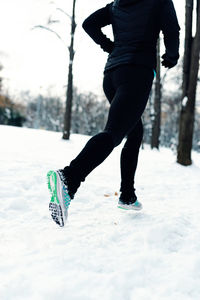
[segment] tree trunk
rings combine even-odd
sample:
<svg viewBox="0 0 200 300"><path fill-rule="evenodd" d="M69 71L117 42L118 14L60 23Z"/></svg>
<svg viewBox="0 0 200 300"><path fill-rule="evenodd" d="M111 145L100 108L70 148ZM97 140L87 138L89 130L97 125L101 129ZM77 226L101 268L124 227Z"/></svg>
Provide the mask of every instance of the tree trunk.
<svg viewBox="0 0 200 300"><path fill-rule="evenodd" d="M151 145L151 148L155 148L159 149L159 143L160 131L161 113L161 89L160 70L160 37L157 44L157 70L155 88L154 109L153 123L152 126Z"/></svg>
<svg viewBox="0 0 200 300"><path fill-rule="evenodd" d="M184 56L183 73L183 77L182 94L182 98L183 100L186 95L187 97L187 93L189 82L189 76L191 61L191 52L193 37L192 39L192 34L193 14L193 0L186 0L185 15L185 41Z"/></svg>
<svg viewBox="0 0 200 300"><path fill-rule="evenodd" d="M191 50L190 51L187 49L188 45L188 35L185 45L184 71L185 72L188 61L190 62L189 75L184 73L183 94L183 99L186 99L182 103L180 119L179 130L179 137L177 161L179 163L186 166L192 164L191 154L192 148L192 144L194 127L195 109L196 91L198 75L199 65L200 41L200 11L199 0L198 0L197 4L197 25L195 37L190 45ZM185 15L189 14L190 16L192 12L189 13L192 7L188 5L190 4L194 5L192 0L186 0L186 10L188 10ZM186 25L191 27L186 29L186 33L191 31L192 26L191 22L191 16L190 21L186 19ZM188 52L192 54L187 58Z"/></svg>
<svg viewBox="0 0 200 300"><path fill-rule="evenodd" d="M66 96L66 108L64 118L64 124L63 135L63 139L69 139L70 135L71 121L71 116L73 97L73 68L74 50L74 36L76 27L75 18L75 10L76 0L73 0L73 6L71 24L71 41L69 49L69 59L68 78L68 82Z"/></svg>

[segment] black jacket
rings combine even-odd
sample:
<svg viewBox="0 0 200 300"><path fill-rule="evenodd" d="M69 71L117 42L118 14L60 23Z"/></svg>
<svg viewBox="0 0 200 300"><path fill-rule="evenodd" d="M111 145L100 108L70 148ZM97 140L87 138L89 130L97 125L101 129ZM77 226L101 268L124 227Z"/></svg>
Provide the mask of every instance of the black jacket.
<svg viewBox="0 0 200 300"><path fill-rule="evenodd" d="M104 7L96 11L83 21L82 26L84 29L95 42L100 45L103 50L109 53L104 72L119 65L132 63L137 64L144 65L148 67L156 69L156 44L161 30L164 36L165 51L164 58L171 62L174 66L177 62L179 57L179 34L180 28L172 0L115 0ZM114 41L112 41L103 34L101 28L111 23L113 31Z"/></svg>

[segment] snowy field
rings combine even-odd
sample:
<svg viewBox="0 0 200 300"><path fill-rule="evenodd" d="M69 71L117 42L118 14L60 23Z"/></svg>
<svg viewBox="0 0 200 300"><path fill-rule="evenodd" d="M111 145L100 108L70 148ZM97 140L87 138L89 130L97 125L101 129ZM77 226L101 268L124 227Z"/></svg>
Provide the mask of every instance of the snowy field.
<svg viewBox="0 0 200 300"><path fill-rule="evenodd" d="M63 141L61 133L7 126L0 126L1 145L0 150L1 169L0 178L0 197L1 201L0 220L0 300L148 300L200 300L200 294L200 162L200 154L193 153L193 166L184 167L177 164L175 155L168 149L163 148L159 151L151 151L147 145L140 151L139 164L136 179L137 196L145 208L140 212L128 212L117 208L120 178L119 167L120 151L124 143L124 140L100 166L92 171L79 189L70 207L68 222L64 228L60 228L51 220L48 207L50 197L46 183L46 172L51 169L57 169L69 164L85 144L89 137L72 133L70 141Z"/></svg>

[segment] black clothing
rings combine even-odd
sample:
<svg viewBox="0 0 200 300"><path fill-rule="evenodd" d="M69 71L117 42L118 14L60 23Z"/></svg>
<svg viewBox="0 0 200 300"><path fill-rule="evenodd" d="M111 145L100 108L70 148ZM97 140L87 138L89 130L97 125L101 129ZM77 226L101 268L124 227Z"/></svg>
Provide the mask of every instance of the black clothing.
<svg viewBox="0 0 200 300"><path fill-rule="evenodd" d="M100 45L103 50L109 53L104 72L103 88L106 96L111 105L109 110L107 122L103 131L90 138L76 158L71 161L70 165L64 168L64 173L69 179L74 193L90 172L105 160L115 147L119 145L126 136L127 139L121 153L120 163L121 169L121 185L120 190L125 198L132 197L134 189L134 178L137 165L139 150L143 134L143 129L141 117L147 103L150 91L152 86L154 75L153 69L156 69L156 45L160 29L163 32L166 51L164 59L172 64L176 64L179 57L179 30L180 30L172 0L115 0L92 14L84 21L82 25L85 30L96 43ZM114 38L114 42L104 35L101 28L112 23Z"/></svg>
<svg viewBox="0 0 200 300"><path fill-rule="evenodd" d="M125 195L132 194L134 182L134 177L138 159L139 148L142 140L143 128L141 120L141 116L147 103L154 76L153 70L147 67L130 64L119 66L108 72L104 75L103 86L104 91L107 98L110 103L110 108L107 122L103 131L90 138L83 149L76 158L71 161L70 165L64 168L64 172L69 173L75 178L77 182L84 181L88 174L101 163L102 163L115 147L119 145L126 136L127 138L121 153L121 191Z"/></svg>
<svg viewBox="0 0 200 300"><path fill-rule="evenodd" d="M161 62L162 66L164 66L166 68L170 68L174 67L177 63L177 61L174 61L167 58L166 54L164 54L163 56L162 54L163 61Z"/></svg>
<svg viewBox="0 0 200 300"><path fill-rule="evenodd" d="M59 174L61 178L61 179L67 187L68 193L71 199L73 199L75 194L81 183L75 175L74 177L68 165L63 169L59 169Z"/></svg>
<svg viewBox="0 0 200 300"><path fill-rule="evenodd" d="M129 205L135 203L137 201L137 197L134 191L134 190L133 188L132 195L131 194L127 197L126 195L125 197L123 193L122 193L119 198L120 201L124 203L122 204L126 204Z"/></svg>
<svg viewBox="0 0 200 300"><path fill-rule="evenodd" d="M103 51L110 53L112 52L114 46L114 42L110 40L110 39L106 37L101 30L101 28L106 26L107 25L111 24L111 20L110 15L109 8L109 4L105 7L98 10L92 14L86 19L85 20L82 25L83 28L92 39L98 44L99 44Z"/></svg>
<svg viewBox="0 0 200 300"><path fill-rule="evenodd" d="M180 28L172 0L115 0L104 7L98 10L85 19L82 25L84 29L96 43L100 45L103 50L109 53L109 55L105 66L104 73L108 70L119 65L132 63L142 65L156 69L156 45L160 30L164 33L164 41L166 50L165 55L165 59L174 65L177 63L179 56L179 34ZM102 33L101 28L112 23L114 39L114 43Z"/></svg>

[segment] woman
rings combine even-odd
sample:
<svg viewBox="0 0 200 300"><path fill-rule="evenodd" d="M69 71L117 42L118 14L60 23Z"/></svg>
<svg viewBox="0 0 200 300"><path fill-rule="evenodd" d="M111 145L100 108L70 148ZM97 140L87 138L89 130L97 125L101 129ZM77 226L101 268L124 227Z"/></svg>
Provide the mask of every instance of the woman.
<svg viewBox="0 0 200 300"><path fill-rule="evenodd" d="M49 189L52 195L49 207L53 219L59 226L64 226L67 217L69 205L81 183L91 171L104 161L116 146L120 144L125 137L127 138L121 153L121 180L120 195L118 205L119 208L140 210L143 206L137 199L135 192L134 179L138 158L139 149L141 144L143 133L143 128L141 117L147 103L151 89L156 67L156 46L160 31L164 34L165 54L161 57L163 58L162 65L167 68L171 68L176 65L179 57L179 34L180 28L172 0L115 0L92 14L83 22L82 27L88 34L104 51L109 53L104 72L103 89L107 98L110 103L110 107L107 122L103 131L97 134L90 139L76 158L71 161L70 165L62 169L54 171L49 171L47 176L48 180ZM104 35L101 28L111 23L113 31L114 42Z"/></svg>

